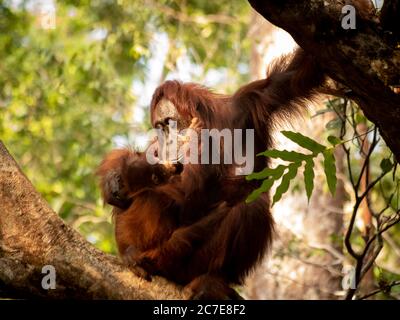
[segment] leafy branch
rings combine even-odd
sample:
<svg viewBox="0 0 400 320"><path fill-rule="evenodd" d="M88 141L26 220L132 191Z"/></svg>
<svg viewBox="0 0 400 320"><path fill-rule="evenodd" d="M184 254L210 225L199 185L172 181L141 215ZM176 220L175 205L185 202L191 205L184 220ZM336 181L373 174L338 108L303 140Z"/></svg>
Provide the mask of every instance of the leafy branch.
<svg viewBox="0 0 400 320"><path fill-rule="evenodd" d="M281 179L281 181L275 192L273 199L273 205L281 199L282 195L288 191L290 183L296 176L299 168L304 164L304 168L303 172L306 192L308 200L310 200L314 187L314 161L321 153L323 157L324 171L329 189L332 195L335 194L337 182L335 160L333 151L335 146L341 142L338 138L331 136L328 139L332 146L326 146L319 143L312 139L297 132L287 131L281 131L283 135L303 148L312 152L310 153L302 153L294 151L280 150L273 149L265 151L257 155L276 159L280 159L289 163L286 165L279 165L275 168L266 168L259 172L252 173L245 178L248 180L263 180L261 186L253 191L246 200L247 204L257 199L261 194L270 190L274 183Z"/></svg>

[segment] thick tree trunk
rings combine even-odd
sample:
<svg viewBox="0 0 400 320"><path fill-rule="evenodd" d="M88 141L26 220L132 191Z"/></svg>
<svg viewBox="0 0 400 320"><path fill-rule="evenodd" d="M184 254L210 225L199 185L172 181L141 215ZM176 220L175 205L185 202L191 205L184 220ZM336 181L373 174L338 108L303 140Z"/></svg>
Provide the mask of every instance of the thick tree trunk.
<svg viewBox="0 0 400 320"><path fill-rule="evenodd" d="M377 19L368 19L365 8L357 8L356 30L344 30L341 23L343 5L350 3L367 3L367 0L342 1L332 0L249 0L254 9L270 22L290 33L294 39L303 49L316 57L331 78L341 83L352 91L347 95L360 106L368 119L378 126L381 134L397 159L400 159L400 116L400 94L396 94L391 86L400 86L400 55L398 23L400 8L397 1L385 1L384 5L391 2L396 3L390 10L382 10L383 14L379 23ZM390 15L384 14L391 11ZM397 19L391 19L395 15Z"/></svg>
<svg viewBox="0 0 400 320"><path fill-rule="evenodd" d="M75 231L61 220L37 192L0 141L0 297L24 297L61 298L102 299L181 299L182 295L177 287L163 279L158 278L151 282L147 282L134 276L130 270L119 262L117 258L97 250ZM42 279L48 273L42 274L42 268L46 265L51 265L55 268L56 276L56 288L47 290L42 288Z"/></svg>

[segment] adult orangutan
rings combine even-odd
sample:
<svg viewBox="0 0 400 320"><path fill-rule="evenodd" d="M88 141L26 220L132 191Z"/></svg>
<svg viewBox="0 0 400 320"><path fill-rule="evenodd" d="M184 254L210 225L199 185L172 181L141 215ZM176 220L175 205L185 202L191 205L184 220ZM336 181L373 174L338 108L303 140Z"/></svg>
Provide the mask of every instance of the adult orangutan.
<svg viewBox="0 0 400 320"><path fill-rule="evenodd" d="M243 175L238 175L243 164L237 162L214 164L184 164L182 172L177 171L159 185L147 185L142 188L152 198L151 203L155 209L146 204L140 194L131 190L122 192L125 186L121 186L121 180L130 188L141 183L128 175L127 170L133 163L126 155L115 162L103 162L103 191L106 201L118 207L118 203L126 205L116 210L116 236L119 243L120 253L139 275L149 278L154 274L159 274L186 286L189 299L221 299L238 297L230 285L242 283L245 277L256 265L265 254L272 241L273 223L269 208L270 204L268 194L263 194L256 200L250 203L244 202L249 193L257 187L257 182L247 181ZM232 95L219 95L198 84L167 81L155 90L151 104L151 119L153 126L162 129L165 135L169 136L171 119L176 121L178 130L188 128L194 119L199 119L196 130L203 129L254 129L254 148L249 156L254 158L254 171L258 171L268 166L268 159L254 156L272 146L271 130L279 122L299 113L304 106L317 92L325 78L315 59L299 48L294 54L280 58L270 68L266 78L243 86ZM222 160L226 150L209 138L213 147L212 152L217 152ZM151 238L151 245L145 246L138 240L130 240L135 233L145 239ZM250 142L243 136L242 151L247 151L246 147ZM171 218L171 222L163 229L166 217ZM168 229L167 233L158 231ZM203 153L203 144L199 148ZM126 235L121 239L120 233Z"/></svg>

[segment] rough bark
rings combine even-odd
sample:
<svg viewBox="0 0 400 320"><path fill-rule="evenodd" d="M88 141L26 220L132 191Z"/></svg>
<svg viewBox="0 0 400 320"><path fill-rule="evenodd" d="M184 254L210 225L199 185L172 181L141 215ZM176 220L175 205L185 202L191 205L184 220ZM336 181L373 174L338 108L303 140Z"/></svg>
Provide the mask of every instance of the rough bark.
<svg viewBox="0 0 400 320"><path fill-rule="evenodd" d="M116 257L104 253L98 250L90 244L80 235L70 227L64 223L37 192L0 141L0 297L33 298L31 297L48 298L102 299L181 299L182 295L178 287L160 278L155 279L151 282L147 282L134 276L131 271L120 263ZM44 275L41 268L46 265L53 265L56 271L56 289L44 290L40 284Z"/></svg>
<svg viewBox="0 0 400 320"><path fill-rule="evenodd" d="M393 20L388 17L382 17L382 21L366 16L363 10L357 10L356 30L346 30L341 27L342 7L350 1L323 0L248 0L254 9L270 22L290 33L297 43L306 51L315 56L330 77L350 89L349 97L359 105L369 120L378 126L381 134L397 159L400 159L400 125L400 94L395 93L392 86L400 86L400 51L398 31L392 30ZM399 12L391 12L391 16L399 17ZM361 3L361 0L356 0L351 3ZM400 10L397 4L394 9Z"/></svg>

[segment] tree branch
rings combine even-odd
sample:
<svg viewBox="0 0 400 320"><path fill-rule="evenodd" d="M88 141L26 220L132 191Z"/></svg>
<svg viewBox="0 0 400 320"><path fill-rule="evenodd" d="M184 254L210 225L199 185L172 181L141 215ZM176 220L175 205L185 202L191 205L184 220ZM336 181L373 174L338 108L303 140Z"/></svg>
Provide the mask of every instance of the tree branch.
<svg viewBox="0 0 400 320"><path fill-rule="evenodd" d="M37 192L0 141L0 296L23 298L34 297L51 298L100 299L182 299L183 297L178 287L160 278L156 278L151 282L147 282L134 276L132 272L120 263L116 257L104 253L95 248L69 226L64 223ZM53 265L56 271L56 289L44 290L41 285L42 279L45 275L41 273L44 265Z"/></svg>
<svg viewBox="0 0 400 320"><path fill-rule="evenodd" d="M343 15L341 9L348 1L326 0L248 0L254 9L272 23L290 33L298 44L306 51L313 55L329 76L351 90L349 97L358 104L370 121L377 125L383 138L396 157L400 159L400 127L400 95L395 93L391 87L400 85L400 49L397 43L390 38L377 20L367 16L361 6L362 0L354 0L350 2L357 8L356 30L346 30L342 28L341 21Z"/></svg>
<svg viewBox="0 0 400 320"><path fill-rule="evenodd" d="M400 281L395 281L391 283L369 293L357 299L358 300L364 300L368 298L377 294L378 293L385 291L390 291L391 288L395 286L400 285Z"/></svg>

